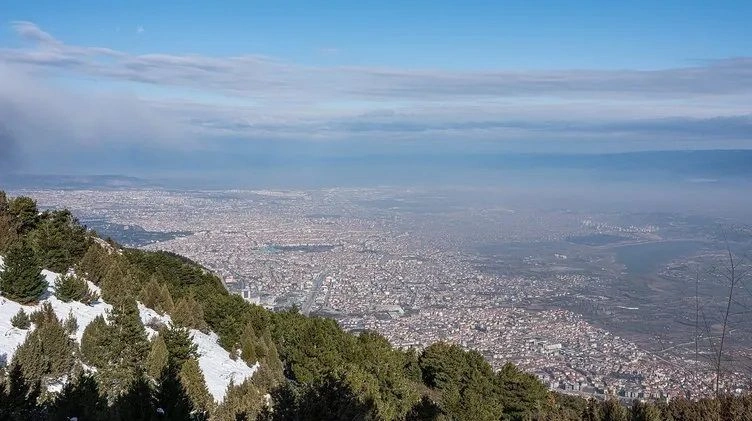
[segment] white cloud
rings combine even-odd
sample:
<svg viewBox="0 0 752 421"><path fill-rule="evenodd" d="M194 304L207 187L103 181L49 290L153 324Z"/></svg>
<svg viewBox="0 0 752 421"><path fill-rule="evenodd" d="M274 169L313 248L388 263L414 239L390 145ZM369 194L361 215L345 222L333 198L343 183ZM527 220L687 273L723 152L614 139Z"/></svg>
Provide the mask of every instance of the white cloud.
<svg viewBox="0 0 752 421"><path fill-rule="evenodd" d="M511 70L481 71L420 70L384 68L304 66L260 55L212 56L189 54L134 54L109 48L67 44L30 22L12 22L12 29L29 44L19 48L0 48L0 101L0 115L23 142L38 144L61 141L89 144L100 142L177 144L192 148L226 138L375 141L450 141L523 142L538 139L565 141L583 139L617 142L656 140L670 147L674 141L748 143L749 111L752 107L752 57L703 62L691 67L649 71L557 70L528 72Z"/></svg>

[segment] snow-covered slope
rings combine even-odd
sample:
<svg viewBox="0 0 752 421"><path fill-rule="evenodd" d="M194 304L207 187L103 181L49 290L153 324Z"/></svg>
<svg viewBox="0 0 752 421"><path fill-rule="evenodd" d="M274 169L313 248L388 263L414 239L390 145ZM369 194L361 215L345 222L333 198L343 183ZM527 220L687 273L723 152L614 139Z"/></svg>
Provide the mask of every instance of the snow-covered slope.
<svg viewBox="0 0 752 421"><path fill-rule="evenodd" d="M259 364L250 367L240 359L232 360L228 352L218 344L218 336L212 332L206 334L197 330L191 330L190 332L199 354L198 363L204 374L208 389L216 401L220 401L224 399L227 387L230 382L237 384L252 376ZM139 303L139 309L142 322L146 325L157 321L168 326L172 323L169 315L160 315L155 311L146 307ZM157 332L147 326L146 329L151 339Z"/></svg>
<svg viewBox="0 0 752 421"><path fill-rule="evenodd" d="M59 319L64 320L71 313L77 318L78 328L74 338L80 342L85 327L99 315L104 315L113 307L101 300L90 306L77 302L65 303L53 296L53 286L58 274L44 269L43 273L50 286L37 306L23 306L10 300L0 297L0 367L10 362L17 348L24 340L28 331L12 327L10 319L22 308L28 313L35 311L45 302L49 302ZM215 399L220 402L224 399L227 386L231 381L238 384L251 377L259 365L250 367L241 360L232 360L228 352L219 345L217 335L213 333L207 334L192 329L193 342L197 345L199 356L199 364L204 374L209 391ZM143 324L151 323L155 320L167 325L171 324L170 316L161 315L139 303L139 311ZM146 327L150 337L157 333L153 329ZM0 272L3 266L3 260L0 256ZM96 286L90 283L90 288L99 291Z"/></svg>

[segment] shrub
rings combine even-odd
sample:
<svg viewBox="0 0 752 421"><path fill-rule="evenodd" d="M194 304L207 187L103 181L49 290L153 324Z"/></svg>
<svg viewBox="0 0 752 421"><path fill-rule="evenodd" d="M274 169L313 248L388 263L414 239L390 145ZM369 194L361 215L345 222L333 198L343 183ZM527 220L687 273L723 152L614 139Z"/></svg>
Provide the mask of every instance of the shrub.
<svg viewBox="0 0 752 421"><path fill-rule="evenodd" d="M72 311L68 311L70 312L65 320L63 325L66 331L69 335L72 335L76 333L78 329L78 325L77 320Z"/></svg>
<svg viewBox="0 0 752 421"><path fill-rule="evenodd" d="M25 312L22 307L16 315L12 317L11 322L12 326L19 329L27 329L30 327L31 323L30 319L26 312Z"/></svg>
<svg viewBox="0 0 752 421"><path fill-rule="evenodd" d="M47 284L45 278L41 273L42 269L33 251L24 241L10 248L4 262L5 269L0 274L0 291L2 295L14 301L24 304L28 304L36 302L41 294L46 290Z"/></svg>
<svg viewBox="0 0 752 421"><path fill-rule="evenodd" d="M64 302L79 301L87 305L97 300L99 296L97 293L90 290L88 284L84 279L73 274L59 275L54 284L55 292L55 296L59 299Z"/></svg>

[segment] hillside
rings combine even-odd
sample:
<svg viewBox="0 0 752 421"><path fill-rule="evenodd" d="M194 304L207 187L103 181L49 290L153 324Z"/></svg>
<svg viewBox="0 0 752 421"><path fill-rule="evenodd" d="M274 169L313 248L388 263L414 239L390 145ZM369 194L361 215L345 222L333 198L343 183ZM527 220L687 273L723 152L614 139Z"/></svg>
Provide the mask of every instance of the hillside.
<svg viewBox="0 0 752 421"><path fill-rule="evenodd" d="M526 419L601 420L708 419L708 413L735 420L737 414L752 414L752 398L725 396L693 403L679 398L668 404L635 403L630 410L614 399L601 403L553 393L533 376L508 364L496 373L480 354L452 344L436 343L421 350L397 349L375 331L353 335L342 330L333 320L302 316L296 309L275 314L228 293L218 277L197 263L176 254L131 249L100 239L64 210L39 212L33 198L9 198L0 191L0 255L4 256L0 283L0 420L51 419L83 419L342 420L522 420Z"/></svg>
<svg viewBox="0 0 752 421"><path fill-rule="evenodd" d="M49 303L60 320L67 319L71 314L77 321L77 329L71 335L80 346L85 328L98 316L104 316L112 310L112 306L101 299L89 306L80 302L64 302L54 296L54 282L60 274L46 270L41 271L48 285L47 292L41 297L37 305L26 306L0 297L0 365L11 361L18 346L23 343L30 330L14 328L9 320L22 309L29 314L40 309L45 303ZM190 333L192 341L197 347L198 361L205 378L208 390L217 403L224 400L228 385L232 383L238 384L250 378L258 367L257 365L250 366L242 361L230 359L230 353L218 345L218 336L212 332L207 334L191 328ZM158 322L171 327L170 315L162 315L138 302L139 315L151 341L159 333L149 326ZM90 289L98 292L100 288L88 281ZM3 268L3 259L0 255L0 272Z"/></svg>

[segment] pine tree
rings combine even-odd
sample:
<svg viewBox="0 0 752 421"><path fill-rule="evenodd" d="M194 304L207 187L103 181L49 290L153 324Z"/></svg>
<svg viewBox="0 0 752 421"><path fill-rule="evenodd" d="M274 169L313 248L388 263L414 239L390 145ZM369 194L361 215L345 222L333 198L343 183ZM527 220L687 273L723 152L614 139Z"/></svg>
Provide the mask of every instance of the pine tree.
<svg viewBox="0 0 752 421"><path fill-rule="evenodd" d="M28 234L30 245L37 255L43 267L56 272L65 272L81 259L86 250L87 244L86 231L71 214L68 210L47 211L41 215L39 224Z"/></svg>
<svg viewBox="0 0 752 421"><path fill-rule="evenodd" d="M610 421L629 421L629 412L616 398L610 398L602 403L603 419Z"/></svg>
<svg viewBox="0 0 752 421"><path fill-rule="evenodd" d="M39 219L39 214L36 202L31 198L23 196L19 196L8 201L8 211L14 219L19 233L24 234L32 230L36 225Z"/></svg>
<svg viewBox="0 0 752 421"><path fill-rule="evenodd" d="M18 348L14 356L12 364L20 365L26 379L32 381L38 381L44 384L51 380L55 380L71 373L75 362L75 344L68 335L63 326L54 314L44 309L39 312L43 315L38 318L39 322L37 328L28 334L25 341Z"/></svg>
<svg viewBox="0 0 752 421"><path fill-rule="evenodd" d="M115 305L124 300L135 297L133 292L136 282L123 263L115 261L110 266L101 282L101 294L103 299L110 304Z"/></svg>
<svg viewBox="0 0 752 421"><path fill-rule="evenodd" d="M191 358L184 362L179 374L179 379L185 390L187 395L191 400L195 409L205 413L212 407L213 400L209 393L203 374L196 359Z"/></svg>
<svg viewBox="0 0 752 421"><path fill-rule="evenodd" d="M90 289L86 280L74 274L65 274L57 276L54 286L55 292L55 296L59 299L64 302L79 301L87 305L92 303L99 298L98 294Z"/></svg>
<svg viewBox="0 0 752 421"><path fill-rule="evenodd" d="M41 273L41 268L31 249L26 243L23 242L12 247L5 258L4 263L5 268L0 274L0 293L7 298L18 302L22 304L29 304L37 301L40 295L45 291L48 286L44 276Z"/></svg>
<svg viewBox="0 0 752 421"><path fill-rule="evenodd" d="M265 406L265 400L263 395L254 384L249 380L247 380L239 385L229 384L227 390L224 401L215 409L212 418L221 421L234 421L240 419L255 420L262 411Z"/></svg>
<svg viewBox="0 0 752 421"><path fill-rule="evenodd" d="M156 336L152 342L151 347L146 364L146 370L148 375L153 379L159 379L167 367L168 363L168 349L161 334Z"/></svg>
<svg viewBox="0 0 752 421"><path fill-rule="evenodd" d="M167 369L163 374L157 383L155 397L157 407L163 411L162 419L175 420L191 420L191 414L194 410L192 402L181 382L178 376L178 373L171 369Z"/></svg>
<svg viewBox="0 0 752 421"><path fill-rule="evenodd" d="M152 389L150 384L146 378L139 376L127 387L125 391L114 398L107 420L129 421L133 420L146 421L150 421L165 418L158 418Z"/></svg>
<svg viewBox="0 0 752 421"><path fill-rule="evenodd" d="M30 382L25 378L21 366L11 364L4 393L0 393L0 419L7 420L25 420L40 419L41 415L38 409L37 402L41 392L41 388L39 382Z"/></svg>
<svg viewBox="0 0 752 421"><path fill-rule="evenodd" d="M161 330L160 334L164 339L168 353L168 366L177 373L182 367L183 363L189 359L193 359L198 358L197 345L193 343L192 337L187 329L174 327L173 328Z"/></svg>
<svg viewBox="0 0 752 421"><path fill-rule="evenodd" d="M154 310L161 315L172 312L174 309L172 298L166 285L161 285L154 275L150 280L141 290L139 294L139 299L143 305Z"/></svg>
<svg viewBox="0 0 752 421"><path fill-rule="evenodd" d="M258 357L256 353L256 344L258 340L253 328L252 323L248 322L240 339L240 350L243 361L250 365L254 364L258 361Z"/></svg>
<svg viewBox="0 0 752 421"><path fill-rule="evenodd" d="M0 191L0 254L4 254L9 248L18 238L18 234L16 230L16 225L13 217L10 213L8 207L8 201L4 191Z"/></svg>
<svg viewBox="0 0 752 421"><path fill-rule="evenodd" d="M99 369L106 367L109 363L111 350L116 350L112 345L113 339L113 329L108 325L103 316L99 315L93 321L88 324L84 330L81 342L81 352L84 362Z"/></svg>
<svg viewBox="0 0 752 421"><path fill-rule="evenodd" d="M73 310L70 310L68 315L63 324L65 330L69 335L73 335L77 332L78 328L78 322L75 316L72 311Z"/></svg>
<svg viewBox="0 0 752 421"><path fill-rule="evenodd" d="M150 348L145 329L141 321L136 301L132 298L122 300L119 304L114 306L109 318L112 335L112 342L110 346L109 364L102 374L102 378L112 396L118 396L125 392L137 379L142 377L144 369L143 363L149 352Z"/></svg>
<svg viewBox="0 0 752 421"><path fill-rule="evenodd" d="M67 382L61 391L55 398L50 407L49 414L49 419L55 421L68 421L74 418L81 420L102 420L107 419L107 402L102 397L99 392L98 386L93 376L83 373L72 381Z"/></svg>
<svg viewBox="0 0 752 421"><path fill-rule="evenodd" d="M30 318L31 321L38 326L41 326L46 323L59 323L59 320L54 310L49 302L44 302L39 309L31 313Z"/></svg>
<svg viewBox="0 0 752 421"><path fill-rule="evenodd" d="M176 326L203 331L207 331L208 327L205 321L203 309L201 305L192 297L179 299L171 316L173 322Z"/></svg>
<svg viewBox="0 0 752 421"><path fill-rule="evenodd" d="M160 298L159 303L161 307L165 313L172 313L174 310L174 302L170 292L166 284L162 284L160 291Z"/></svg>
<svg viewBox="0 0 752 421"><path fill-rule="evenodd" d="M11 321L11 325L16 328L25 330L30 328L31 322L29 317L22 307L17 314L12 317Z"/></svg>
<svg viewBox="0 0 752 421"><path fill-rule="evenodd" d="M104 278L113 260L103 246L95 242L92 242L87 249L77 266L77 272L81 273L90 281L96 285L100 284Z"/></svg>

